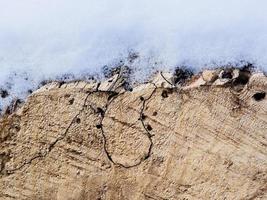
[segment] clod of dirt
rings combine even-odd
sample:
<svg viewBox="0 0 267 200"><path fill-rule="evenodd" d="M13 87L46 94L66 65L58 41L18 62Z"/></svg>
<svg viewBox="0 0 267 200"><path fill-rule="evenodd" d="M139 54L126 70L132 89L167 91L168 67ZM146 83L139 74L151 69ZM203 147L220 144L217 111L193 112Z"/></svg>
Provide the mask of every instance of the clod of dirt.
<svg viewBox="0 0 267 200"><path fill-rule="evenodd" d="M81 120L80 118L77 118L76 121L77 124L80 124Z"/></svg>
<svg viewBox="0 0 267 200"><path fill-rule="evenodd" d="M0 90L0 94L1 98L5 98L9 96L9 94L7 90L1 89Z"/></svg>
<svg viewBox="0 0 267 200"><path fill-rule="evenodd" d="M152 131L153 127L152 129L151 125L148 124L147 126L147 130L150 131Z"/></svg>
<svg viewBox="0 0 267 200"><path fill-rule="evenodd" d="M235 91L239 92L243 89L245 85L247 85L251 76L251 72L245 69L241 69L239 72L238 77L234 78L232 82L232 86Z"/></svg>
<svg viewBox="0 0 267 200"><path fill-rule="evenodd" d="M161 95L163 98L167 98L168 96L168 92L165 90L163 90Z"/></svg>
<svg viewBox="0 0 267 200"><path fill-rule="evenodd" d="M263 100L266 96L266 93L264 92L257 92L259 93L255 93L253 96L253 97L255 101L259 101Z"/></svg>
<svg viewBox="0 0 267 200"><path fill-rule="evenodd" d="M181 84L185 83L185 81L192 77L194 73L193 72L193 71L185 67L179 67L177 68L176 68L173 75L174 79L174 84Z"/></svg>
<svg viewBox="0 0 267 200"><path fill-rule="evenodd" d="M231 69L227 69L223 70L223 71L221 75L221 78L224 79L232 79L233 77L233 72L232 74L233 70Z"/></svg>
<svg viewBox="0 0 267 200"><path fill-rule="evenodd" d="M233 82L234 85L246 85L249 81L251 74L250 72L242 71L241 72L240 70L239 75Z"/></svg>
<svg viewBox="0 0 267 200"><path fill-rule="evenodd" d="M102 128L102 126L103 125L99 124L97 125L96 126L97 130L98 129Z"/></svg>
<svg viewBox="0 0 267 200"><path fill-rule="evenodd" d="M71 106L74 102L74 98L73 98L69 100L69 103Z"/></svg>

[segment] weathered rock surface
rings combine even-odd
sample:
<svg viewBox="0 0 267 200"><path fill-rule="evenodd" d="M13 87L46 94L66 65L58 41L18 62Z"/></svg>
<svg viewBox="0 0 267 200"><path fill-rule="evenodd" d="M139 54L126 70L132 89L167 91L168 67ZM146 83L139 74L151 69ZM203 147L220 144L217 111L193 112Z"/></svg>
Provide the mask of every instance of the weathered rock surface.
<svg viewBox="0 0 267 200"><path fill-rule="evenodd" d="M52 83L33 93L22 107L12 114L3 116L0 120L0 199L56 199L60 200L73 199L113 199L159 199L267 199L267 99L264 95L267 91L267 77L262 74L253 74L248 81L238 81L239 74L235 72L233 78L227 76L223 77L217 76L214 71L206 72L188 85L181 87L174 86L168 76L159 75L150 83L138 86L131 91L127 91L121 87L123 82L116 77L102 84L94 84L82 82L64 84Z"/></svg>

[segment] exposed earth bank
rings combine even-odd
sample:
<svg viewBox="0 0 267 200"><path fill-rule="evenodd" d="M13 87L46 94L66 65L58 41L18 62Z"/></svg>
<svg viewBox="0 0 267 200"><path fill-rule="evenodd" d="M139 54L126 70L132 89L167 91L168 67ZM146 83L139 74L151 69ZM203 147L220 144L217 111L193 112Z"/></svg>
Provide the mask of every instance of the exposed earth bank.
<svg viewBox="0 0 267 200"><path fill-rule="evenodd" d="M206 70L182 84L167 73L159 73L148 83L135 86L131 91L125 89L125 79L120 73L101 83L91 83L80 81L69 83L51 82L33 93L22 106L16 105L9 109L13 112L0 117L0 199L54 199L61 200L108 199L112 200L167 199L173 200L178 199L241 199L267 199L267 78L264 74L235 69L225 70Z"/></svg>

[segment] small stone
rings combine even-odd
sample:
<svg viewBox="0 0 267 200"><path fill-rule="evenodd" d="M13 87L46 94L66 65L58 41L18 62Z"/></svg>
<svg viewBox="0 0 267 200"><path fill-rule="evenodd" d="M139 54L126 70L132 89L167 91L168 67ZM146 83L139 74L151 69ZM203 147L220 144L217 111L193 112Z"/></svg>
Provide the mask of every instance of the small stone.
<svg viewBox="0 0 267 200"><path fill-rule="evenodd" d="M217 74L216 70L204 70L202 74L202 77L204 81L209 82L213 82L218 78L218 74Z"/></svg>

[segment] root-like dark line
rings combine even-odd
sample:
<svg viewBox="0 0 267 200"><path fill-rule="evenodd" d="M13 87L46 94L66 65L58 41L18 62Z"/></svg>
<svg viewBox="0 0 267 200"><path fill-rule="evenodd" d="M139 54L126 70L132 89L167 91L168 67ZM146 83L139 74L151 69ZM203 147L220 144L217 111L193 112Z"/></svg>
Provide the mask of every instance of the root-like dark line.
<svg viewBox="0 0 267 200"><path fill-rule="evenodd" d="M115 165L125 168L131 168L135 167L139 165L145 160L149 158L151 154L153 145L152 136L148 130L147 129L142 118L142 117L146 102L147 101L152 97L157 88L155 84L152 84L156 87L154 89L148 98L144 99L142 105L140 112L140 118L142 125L146 131L145 134L148 138L150 142L150 144L147 155L137 163L133 165L127 166L120 163L116 163L112 158L112 157L108 151L107 148L107 141L105 133L103 127L103 121L105 117L106 112L110 104L119 96L118 94L114 95L112 95L112 97L108 102L105 107L104 113L102 118L101 119L100 123L101 127L101 132L103 137L104 143L104 150L109 160Z"/></svg>
<svg viewBox="0 0 267 200"><path fill-rule="evenodd" d="M172 86L176 86L175 85L166 79L162 73L161 71L160 73L161 77L169 84Z"/></svg>
<svg viewBox="0 0 267 200"><path fill-rule="evenodd" d="M144 129L145 129L146 133L147 136L150 141L150 143L149 150L147 156L143 159L145 160L149 158L151 154L153 145L152 136L152 135L145 125L144 120L142 116L145 114L143 113L145 108L146 102L152 97L155 92L157 88L158 87L154 84L153 84L155 88L154 89L148 98L144 99L143 102L142 107L140 113L140 120Z"/></svg>
<svg viewBox="0 0 267 200"><path fill-rule="evenodd" d="M54 141L49 145L45 152L41 153L42 152L38 152L37 155L36 155L28 160L24 161L21 165L13 169L5 170L6 174L12 174L16 171L20 170L27 165L31 164L33 161L39 158L43 158L47 156L50 153L57 143L65 138L69 130L76 120L77 118L85 108L85 105L87 101L89 96L96 91L93 91L88 93L85 99L81 110L75 115L66 129L63 134Z"/></svg>
<svg viewBox="0 0 267 200"><path fill-rule="evenodd" d="M23 168L27 165L29 165L35 160L39 158L43 158L47 156L50 153L57 143L65 138L71 127L76 121L77 117L83 112L86 107L86 103L90 95L95 92L106 92L110 93L107 104L106 103L105 107L102 114L101 112L101 119L100 121L101 131L103 139L103 147L106 154L109 160L115 165L117 165L126 168L131 168L139 165L145 160L149 158L152 150L153 144L153 142L151 138L152 136L149 131L146 127L142 118L142 117L146 102L147 101L151 98L157 88L155 84L153 84L155 87L149 97L143 100L142 105L140 112L140 118L142 125L144 128L146 132L145 133L148 138L150 142L150 144L148 152L146 156L139 162L134 165L128 166L126 166L122 164L114 162L110 154L107 149L107 141L106 136L103 129L103 121L105 117L106 112L109 106L119 95L119 94L113 91L99 91L98 88L94 91L89 92L86 97L84 101L83 105L81 109L73 118L68 126L65 130L63 134L61 135L54 141L48 146L44 152L40 151L36 155L29 159L24 161L21 165L13 169L7 169L3 172L9 175L15 173L15 171L21 170ZM98 112L91 106L90 107L94 112Z"/></svg>
<svg viewBox="0 0 267 200"><path fill-rule="evenodd" d="M113 161L113 160L107 149L106 145L107 143L106 135L104 134L103 125L103 121L105 117L106 112L108 108L108 107L114 99L116 99L119 95L113 92L112 92L108 98L108 100L107 104L106 104L102 114L101 117L100 124L101 128L101 132L103 139L103 148L107 157L110 161L111 162L115 165L117 164Z"/></svg>

